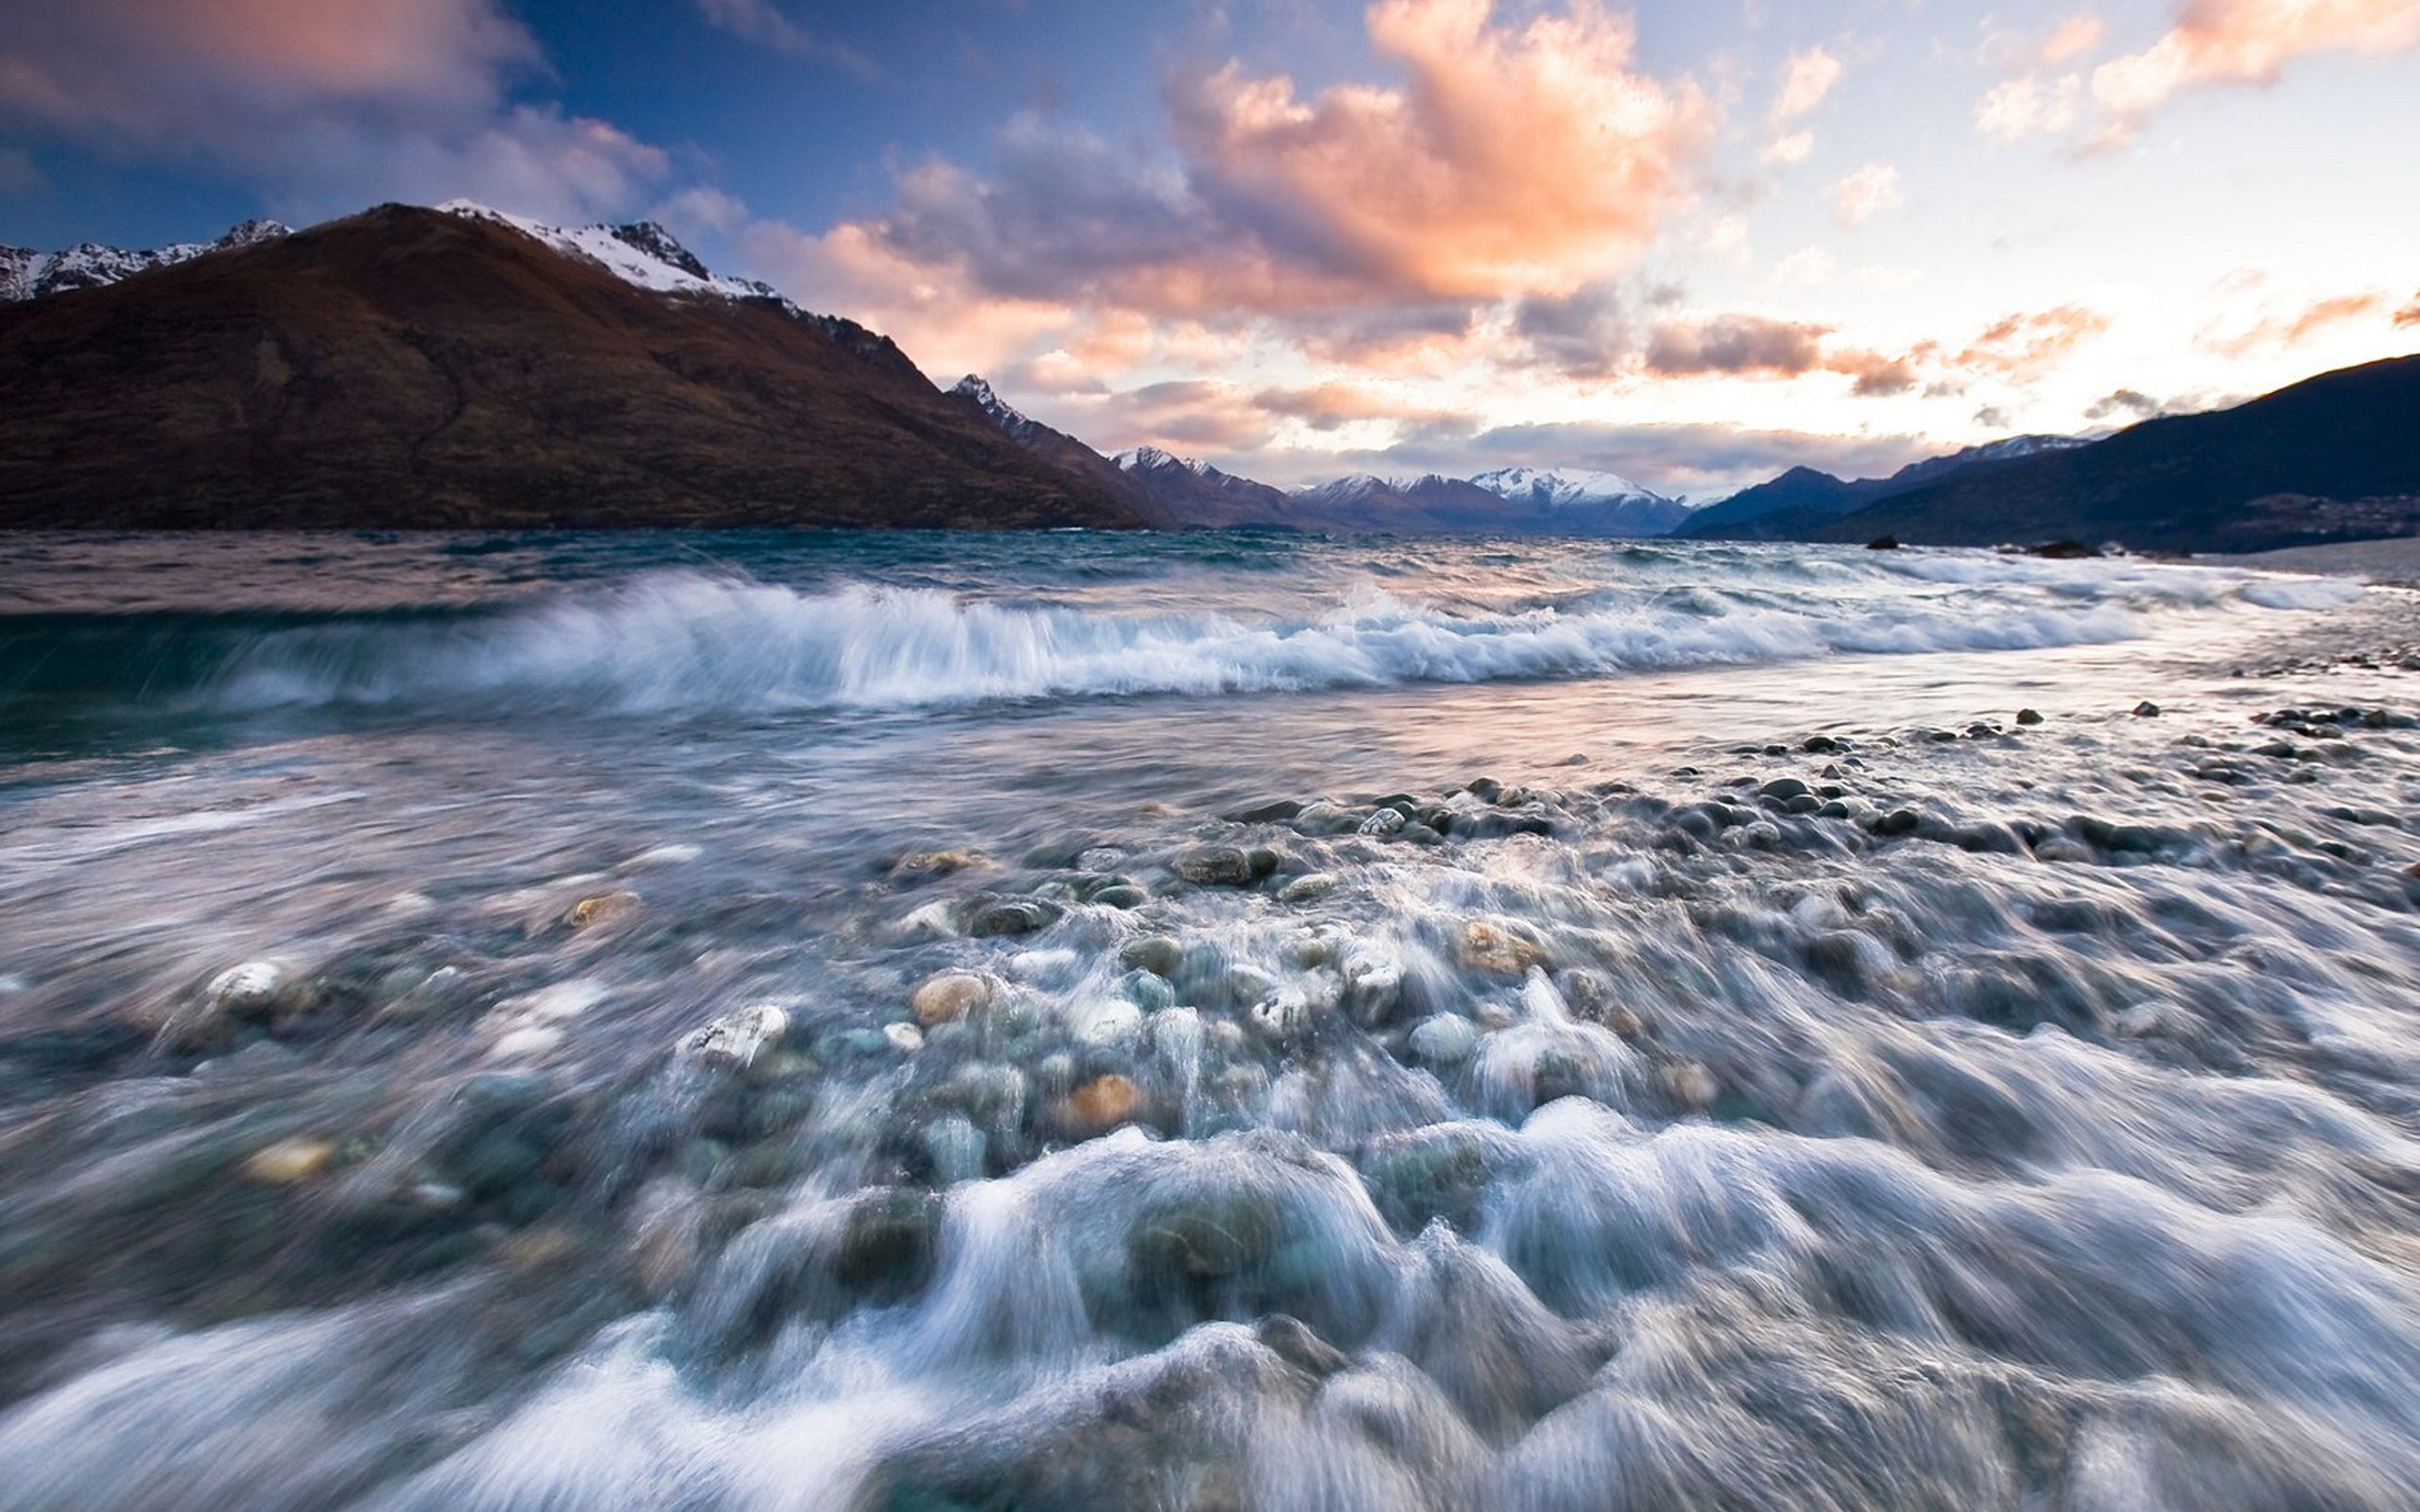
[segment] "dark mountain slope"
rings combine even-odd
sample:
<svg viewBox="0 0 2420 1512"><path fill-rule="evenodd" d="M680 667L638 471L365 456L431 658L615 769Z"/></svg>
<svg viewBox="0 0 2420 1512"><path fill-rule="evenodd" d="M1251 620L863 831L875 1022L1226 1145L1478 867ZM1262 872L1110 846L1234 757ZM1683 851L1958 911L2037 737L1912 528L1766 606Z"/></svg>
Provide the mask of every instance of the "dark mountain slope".
<svg viewBox="0 0 2420 1512"><path fill-rule="evenodd" d="M101 528L744 525L1004 528L1144 524L1132 500L1031 455L935 389L887 339L778 301L654 291L490 218L389 205L312 230L137 273L120 283L0 307L0 525Z"/></svg>
<svg viewBox="0 0 2420 1512"><path fill-rule="evenodd" d="M2091 445L1953 474L1814 527L1808 539L1850 541L1889 534L1915 543L1982 544L2067 538L2158 550L2238 551L2420 532L2420 356L2391 359L2323 374L2232 409L2148 421Z"/></svg>

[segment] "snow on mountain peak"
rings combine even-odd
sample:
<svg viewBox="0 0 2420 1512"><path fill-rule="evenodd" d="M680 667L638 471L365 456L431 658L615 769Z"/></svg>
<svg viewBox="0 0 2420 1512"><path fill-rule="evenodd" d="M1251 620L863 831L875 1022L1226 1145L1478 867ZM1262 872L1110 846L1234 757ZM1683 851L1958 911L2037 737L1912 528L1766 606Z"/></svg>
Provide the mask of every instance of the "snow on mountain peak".
<svg viewBox="0 0 2420 1512"><path fill-rule="evenodd" d="M1209 476L1216 471L1205 462L1194 458L1181 457L1156 447L1143 446L1117 453L1111 461L1122 471L1149 471L1170 466L1179 467L1199 476Z"/></svg>
<svg viewBox="0 0 2420 1512"><path fill-rule="evenodd" d="M1660 501L1660 496L1619 474L1604 471L1514 466L1477 474L1469 481L1500 497L1530 501L1551 508L1580 504L1593 504L1629 500Z"/></svg>
<svg viewBox="0 0 2420 1512"><path fill-rule="evenodd" d="M747 299L769 297L773 291L758 282L717 277L657 223L638 222L619 227L598 224L577 228L556 227L459 198L435 207L442 213L504 225L565 254L597 264L625 282L656 292Z"/></svg>
<svg viewBox="0 0 2420 1512"><path fill-rule="evenodd" d="M237 225L212 243L177 243L157 249L131 249L88 242L47 255L26 248L0 247L0 302L14 302L113 284L141 271L181 264L207 254L254 246L291 234L290 228L269 220L250 220Z"/></svg>

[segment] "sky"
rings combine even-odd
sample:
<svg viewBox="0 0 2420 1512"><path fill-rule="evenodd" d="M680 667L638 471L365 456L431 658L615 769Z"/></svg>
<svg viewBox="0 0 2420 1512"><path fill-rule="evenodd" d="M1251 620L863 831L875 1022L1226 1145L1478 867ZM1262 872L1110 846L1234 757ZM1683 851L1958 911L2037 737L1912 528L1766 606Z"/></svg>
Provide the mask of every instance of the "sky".
<svg viewBox="0 0 2420 1512"><path fill-rule="evenodd" d="M86 0L0 6L0 242L43 248L199 240L255 215L308 225L382 201L467 198L554 222L660 218L711 263L890 334L940 383L979 371L1013 404L1107 451L1149 443L1285 486L1361 471L1461 474L1510 464L1612 469L1662 492L1704 500L1798 464L1875 476L1920 456L2024 432L2080 433L2233 402L2331 368L2420 350L2420 0L2082 0L2070 7L1938 0Z"/></svg>

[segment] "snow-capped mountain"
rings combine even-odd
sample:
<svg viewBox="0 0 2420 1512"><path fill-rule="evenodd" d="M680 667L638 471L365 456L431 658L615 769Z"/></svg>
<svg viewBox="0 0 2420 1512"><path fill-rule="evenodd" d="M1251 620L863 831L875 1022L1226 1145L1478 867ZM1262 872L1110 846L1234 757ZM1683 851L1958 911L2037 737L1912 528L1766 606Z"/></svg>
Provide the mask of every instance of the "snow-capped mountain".
<svg viewBox="0 0 2420 1512"><path fill-rule="evenodd" d="M0 320L0 526L463 528L788 525L891 528L1130 527L1159 524L1101 456L1079 472L1021 447L960 397L942 393L884 337L845 321L800 313L757 284L716 276L660 228L640 225L569 232L474 209L383 205L238 250L196 254L113 284L11 305ZM75 352L73 382L62 381L57 353Z"/></svg>
<svg viewBox="0 0 2420 1512"><path fill-rule="evenodd" d="M1552 510L1584 503L1600 503L1630 500L1670 502L1619 474L1610 472L1514 466L1475 474L1470 481L1501 498L1530 502Z"/></svg>
<svg viewBox="0 0 2420 1512"><path fill-rule="evenodd" d="M1305 524L1315 528L1460 534L1556 535L1622 538L1662 535L1688 516L1687 506L1653 493L1613 472L1512 467L1462 480L1435 473L1392 475L1362 472L1298 490L1291 497Z"/></svg>
<svg viewBox="0 0 2420 1512"><path fill-rule="evenodd" d="M555 227L465 199L454 199L436 207L442 213L506 225L565 254L596 263L636 286L665 293L715 295L727 298L782 300L777 290L759 281L717 277L664 227L649 220L622 225L596 224L577 228Z"/></svg>
<svg viewBox="0 0 2420 1512"><path fill-rule="evenodd" d="M278 222L255 219L240 223L214 241L172 244L159 249L130 249L89 242L48 254L26 248L0 247L0 302L23 301L86 288L104 286L149 269L179 265L211 253L257 245L292 234L289 228Z"/></svg>
<svg viewBox="0 0 2420 1512"><path fill-rule="evenodd" d="M1685 521L1692 511L1685 503L1652 492L1618 473L1603 471L1537 468L1515 466L1477 474L1472 483L1532 512L1544 522L1586 536L1649 537L1667 534Z"/></svg>
<svg viewBox="0 0 2420 1512"><path fill-rule="evenodd" d="M1029 444L1046 428L999 397L986 379L975 374L966 374L950 391L974 404L988 418L1013 439Z"/></svg>
<svg viewBox="0 0 2420 1512"><path fill-rule="evenodd" d="M1201 459L1182 457L1156 447L1142 446L1115 454L1112 460L1121 471L1150 472L1173 468L1200 477L1230 477Z"/></svg>

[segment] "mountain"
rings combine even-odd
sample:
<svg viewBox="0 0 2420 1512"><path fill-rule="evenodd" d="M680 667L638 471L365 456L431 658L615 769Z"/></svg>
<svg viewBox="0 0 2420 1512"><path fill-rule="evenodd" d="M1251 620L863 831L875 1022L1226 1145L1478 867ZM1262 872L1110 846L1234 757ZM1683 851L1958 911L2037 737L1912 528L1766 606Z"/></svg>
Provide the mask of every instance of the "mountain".
<svg viewBox="0 0 2420 1512"><path fill-rule="evenodd" d="M30 296L0 306L0 525L94 528L745 525L1004 528L1147 524L1130 493L1029 452L934 387L892 342L850 321L803 311L761 284L716 277L658 226L557 229L459 203L441 210L392 204L300 232L243 237L135 266L95 257L11 265Z"/></svg>
<svg viewBox="0 0 2420 1512"><path fill-rule="evenodd" d="M1291 528L1293 511L1287 495L1275 489L1152 447L1136 448L1107 459L1076 438L1031 419L1002 399L987 381L970 373L951 390L952 400L988 421L1026 449L1073 472L1105 478L1108 486L1125 495L1147 520L1163 529Z"/></svg>
<svg viewBox="0 0 2420 1512"><path fill-rule="evenodd" d="M2070 539L2155 550L2252 551L2295 544L2420 534L2420 354L2325 373L2231 409L2150 420L2092 443L1953 472L1812 527L1809 540L1861 541L1889 533L1910 542L1973 544Z"/></svg>
<svg viewBox="0 0 2420 1512"><path fill-rule="evenodd" d="M1688 505L1651 492L1616 472L1513 467L1476 474L1470 481L1524 510L1540 526L1552 527L1557 533L1595 537L1653 537L1668 534L1692 515Z"/></svg>
<svg viewBox="0 0 2420 1512"><path fill-rule="evenodd" d="M1818 525L1959 472L2089 444L2082 438L2030 435L2006 438L1910 464L1887 478L1849 481L1803 466L1700 509L1672 534L1686 539L1800 540Z"/></svg>
<svg viewBox="0 0 2420 1512"><path fill-rule="evenodd" d="M1495 534L1625 538L1661 535L1690 513L1686 506L1645 490L1616 474L1515 467L1460 480L1437 474L1388 476L1363 472L1295 491L1290 500L1296 522L1305 528L1405 534Z"/></svg>
<svg viewBox="0 0 2420 1512"><path fill-rule="evenodd" d="M1223 472L1204 462L1179 457L1156 448L1145 447L1119 453L1113 460L1117 469L1168 514L1191 526L1202 528L1269 527L1302 528L1291 500L1278 489Z"/></svg>
<svg viewBox="0 0 2420 1512"><path fill-rule="evenodd" d="M16 302L115 284L138 272L182 264L204 255L256 245L291 235L290 228L270 220L251 220L238 224L214 242L175 244L160 249L135 250L91 243L47 254L25 248L0 246L0 302Z"/></svg>
<svg viewBox="0 0 2420 1512"><path fill-rule="evenodd" d="M1390 476L1361 473L1294 490L1288 501L1293 513L1305 528L1330 531L1407 534L1485 534L1506 529L1503 520L1510 513L1503 500L1468 480L1447 478L1438 474Z"/></svg>

